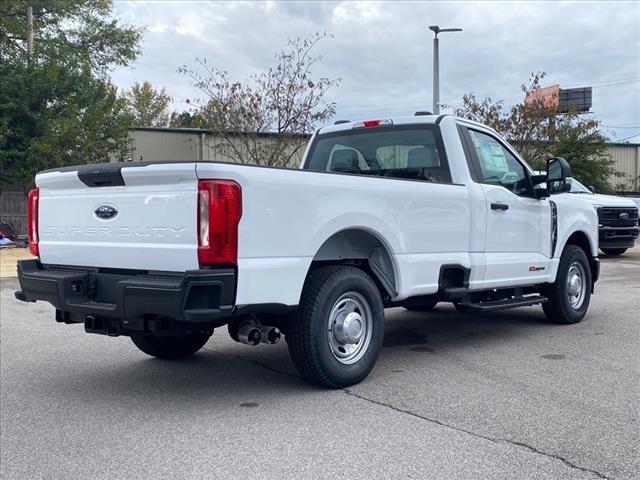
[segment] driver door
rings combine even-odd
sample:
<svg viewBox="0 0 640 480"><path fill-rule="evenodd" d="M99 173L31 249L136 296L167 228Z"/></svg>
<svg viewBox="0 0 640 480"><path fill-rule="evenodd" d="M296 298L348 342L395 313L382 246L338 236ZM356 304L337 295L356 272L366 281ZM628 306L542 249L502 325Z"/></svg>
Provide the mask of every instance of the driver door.
<svg viewBox="0 0 640 480"><path fill-rule="evenodd" d="M486 266L483 285L488 288L539 283L546 280L549 259L545 251L549 243L550 221L550 208L548 200L542 200L534 198L528 171L518 158L496 137L486 132L468 129L475 169L476 180L481 186L485 199L487 220L486 224L485 245Z"/></svg>

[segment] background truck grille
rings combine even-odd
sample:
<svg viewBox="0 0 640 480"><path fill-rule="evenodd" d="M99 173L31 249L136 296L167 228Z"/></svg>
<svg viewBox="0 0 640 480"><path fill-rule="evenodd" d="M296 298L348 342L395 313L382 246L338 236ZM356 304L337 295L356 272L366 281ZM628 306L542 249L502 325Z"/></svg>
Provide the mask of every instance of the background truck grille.
<svg viewBox="0 0 640 480"><path fill-rule="evenodd" d="M638 225L638 209L634 208L622 208L602 207L598 209L599 222L602 226L617 227L632 227Z"/></svg>

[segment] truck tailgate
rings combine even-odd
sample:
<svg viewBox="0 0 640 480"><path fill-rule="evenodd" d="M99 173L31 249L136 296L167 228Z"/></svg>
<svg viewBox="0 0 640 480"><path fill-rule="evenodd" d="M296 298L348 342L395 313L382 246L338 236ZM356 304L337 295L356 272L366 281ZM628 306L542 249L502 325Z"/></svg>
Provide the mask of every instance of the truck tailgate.
<svg viewBox="0 0 640 480"><path fill-rule="evenodd" d="M144 165L110 164L101 166L97 165L43 172L35 177L40 196L38 218L40 259L43 264L117 268L159 271L183 271L198 268L197 245L197 179L194 163L163 163Z"/></svg>

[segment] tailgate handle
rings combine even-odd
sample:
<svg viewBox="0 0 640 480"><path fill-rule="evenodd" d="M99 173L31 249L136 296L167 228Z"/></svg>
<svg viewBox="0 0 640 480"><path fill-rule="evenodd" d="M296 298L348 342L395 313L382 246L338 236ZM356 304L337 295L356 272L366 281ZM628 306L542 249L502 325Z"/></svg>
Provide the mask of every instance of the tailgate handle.
<svg viewBox="0 0 640 480"><path fill-rule="evenodd" d="M83 171L79 171L78 174L79 179L86 185L90 187L98 187L121 186L125 185L120 168L111 168L107 169L88 169Z"/></svg>

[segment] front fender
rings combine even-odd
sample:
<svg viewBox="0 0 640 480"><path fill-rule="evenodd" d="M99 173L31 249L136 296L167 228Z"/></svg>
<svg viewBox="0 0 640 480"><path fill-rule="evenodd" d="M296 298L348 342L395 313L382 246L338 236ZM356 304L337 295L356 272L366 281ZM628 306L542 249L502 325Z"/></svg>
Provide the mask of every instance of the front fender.
<svg viewBox="0 0 640 480"><path fill-rule="evenodd" d="M596 257L598 249L598 218L596 210L591 203L581 200L574 195L568 194L562 194L553 199L556 203L558 211L558 234L557 243L553 258L559 258L570 237L575 233L580 232L586 236L590 247L590 257Z"/></svg>

